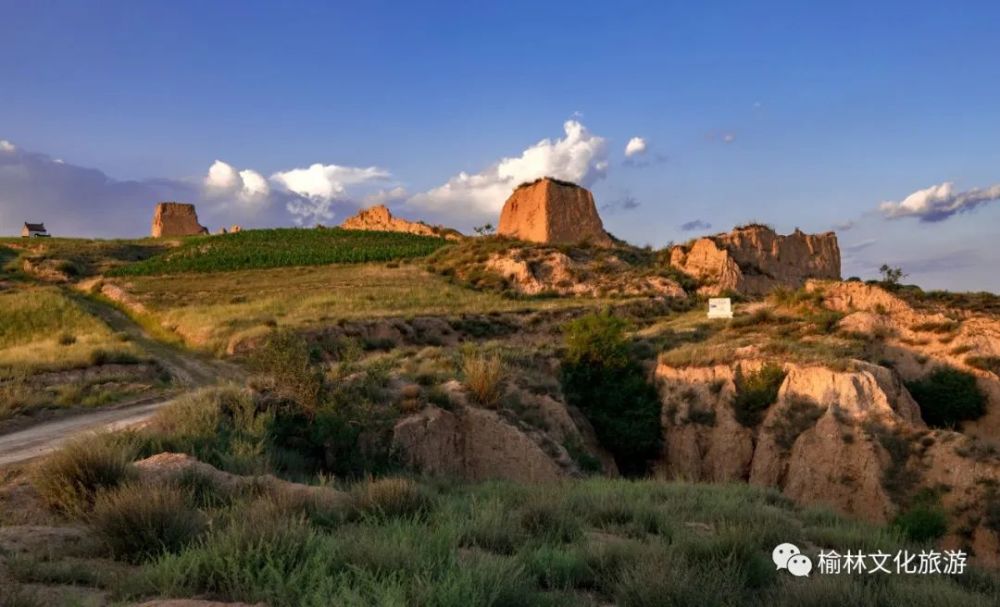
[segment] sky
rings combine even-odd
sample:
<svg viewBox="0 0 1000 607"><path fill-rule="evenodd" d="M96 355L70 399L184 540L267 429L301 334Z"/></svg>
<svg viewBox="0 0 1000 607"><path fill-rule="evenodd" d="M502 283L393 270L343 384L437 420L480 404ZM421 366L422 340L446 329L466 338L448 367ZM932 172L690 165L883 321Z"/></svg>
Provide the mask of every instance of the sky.
<svg viewBox="0 0 1000 607"><path fill-rule="evenodd" d="M0 2L0 235L17 233L23 221L43 221L55 235L133 237L147 234L154 204L162 199L193 202L209 228L337 224L362 206L384 202L398 215L466 229L497 220L502 203L517 184L547 174L592 188L607 230L633 243L659 247L757 220L783 231L838 232L845 276L875 277L881 263L902 267L909 281L928 288L1000 291L996 241L1000 235L1000 7L992 2L655 2L352 3L315 2Z"/></svg>

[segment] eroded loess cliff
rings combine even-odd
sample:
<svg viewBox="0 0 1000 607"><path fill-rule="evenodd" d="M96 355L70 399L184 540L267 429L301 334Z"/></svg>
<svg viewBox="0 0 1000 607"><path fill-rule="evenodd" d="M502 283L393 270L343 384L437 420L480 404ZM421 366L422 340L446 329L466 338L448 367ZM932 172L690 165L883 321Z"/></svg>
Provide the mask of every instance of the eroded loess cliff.
<svg viewBox="0 0 1000 607"><path fill-rule="evenodd" d="M949 529L943 545L971 550L982 563L997 565L998 489L1000 482L1000 458L984 439L984 426L996 415L1000 404L987 373L980 371L980 384L989 390L988 415L978 422L966 422L960 431L928 428L903 379L918 377L937 365L960 362L941 351L940 344L922 343L914 353L896 336L885 343L886 350L921 360L920 366L901 370L856 359L834 369L824 365L755 359L705 366L674 366L661 362L653 372L662 396L663 451L654 469L660 478L718 482L741 481L777 488L800 504L828 506L840 512L878 522L890 522L922 495L935 495L949 518ZM850 283L816 283L810 289L824 288L824 303L847 314L840 324L855 328L872 313L858 309L870 306L895 311L881 321L902 335L928 330L938 316L921 313L879 288ZM741 396L743 378L755 376L762 368L779 364L783 375L772 399L756 416L747 414L748 400ZM983 334L998 328L995 319L968 319L969 329L956 326L952 340L995 343Z"/></svg>
<svg viewBox="0 0 1000 607"><path fill-rule="evenodd" d="M731 232L697 239L688 244L674 247L670 252L669 264L703 282L700 293L710 295L732 292L749 295L763 295L777 287L799 288L810 278L840 280L840 253L836 235L832 232L812 235L797 230L789 235L779 235L769 227L756 224L737 228Z"/></svg>

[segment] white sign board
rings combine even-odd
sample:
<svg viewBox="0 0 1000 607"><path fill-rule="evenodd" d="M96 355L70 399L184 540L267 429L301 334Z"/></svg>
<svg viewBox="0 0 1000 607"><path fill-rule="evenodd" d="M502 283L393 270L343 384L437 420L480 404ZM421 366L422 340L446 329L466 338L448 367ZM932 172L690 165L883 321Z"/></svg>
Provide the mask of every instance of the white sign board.
<svg viewBox="0 0 1000 607"><path fill-rule="evenodd" d="M709 298L708 317L710 319L722 318L729 319L733 318L733 312L730 298Z"/></svg>

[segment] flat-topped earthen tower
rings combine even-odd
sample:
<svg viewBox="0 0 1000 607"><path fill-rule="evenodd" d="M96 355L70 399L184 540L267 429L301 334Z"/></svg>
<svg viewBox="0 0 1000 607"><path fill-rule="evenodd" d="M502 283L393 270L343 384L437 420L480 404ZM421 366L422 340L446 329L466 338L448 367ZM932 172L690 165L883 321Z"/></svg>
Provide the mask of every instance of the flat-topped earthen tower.
<svg viewBox="0 0 1000 607"><path fill-rule="evenodd" d="M191 204L172 202L160 202L156 206L151 228L151 236L155 238L160 237L172 237L208 234L208 229L199 223L195 206Z"/></svg>
<svg viewBox="0 0 1000 607"><path fill-rule="evenodd" d="M549 177L543 178L518 186L506 202L501 213L498 231L499 235L537 243L572 244L587 242L603 246L610 246L614 242L605 231L591 192L581 186Z"/></svg>

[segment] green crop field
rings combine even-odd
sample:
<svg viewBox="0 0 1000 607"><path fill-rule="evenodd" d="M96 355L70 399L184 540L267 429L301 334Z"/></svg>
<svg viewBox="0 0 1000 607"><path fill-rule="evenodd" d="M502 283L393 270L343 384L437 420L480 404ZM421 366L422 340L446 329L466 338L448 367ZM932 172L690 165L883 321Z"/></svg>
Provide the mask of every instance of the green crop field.
<svg viewBox="0 0 1000 607"><path fill-rule="evenodd" d="M179 247L141 262L117 268L108 274L122 276L160 275L196 272L200 273L268 268L346 263L381 262L426 256L446 244L445 239L401 233L334 229L275 229L244 231L230 234L188 238Z"/></svg>

